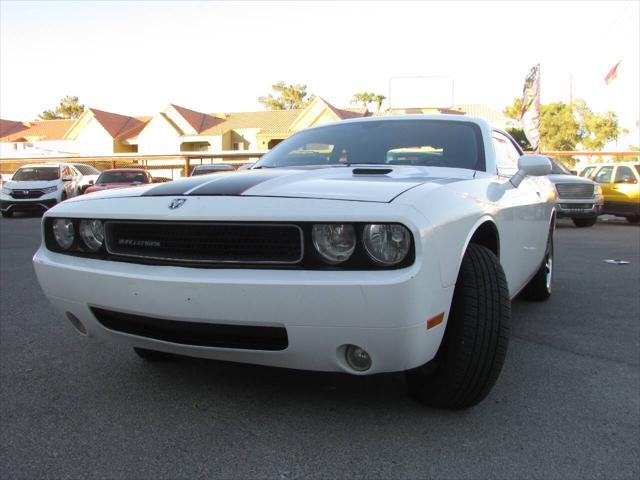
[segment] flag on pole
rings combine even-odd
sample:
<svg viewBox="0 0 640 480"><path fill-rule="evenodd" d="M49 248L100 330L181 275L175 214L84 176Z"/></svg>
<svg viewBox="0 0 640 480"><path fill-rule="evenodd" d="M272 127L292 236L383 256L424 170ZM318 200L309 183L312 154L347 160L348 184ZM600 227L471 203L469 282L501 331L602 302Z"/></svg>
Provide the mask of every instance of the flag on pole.
<svg viewBox="0 0 640 480"><path fill-rule="evenodd" d="M533 150L537 152L540 146L540 136L539 132L540 128L540 64L536 64L530 71L525 79L523 91L523 100L520 118L520 122L523 130Z"/></svg>
<svg viewBox="0 0 640 480"><path fill-rule="evenodd" d="M622 60L620 60L610 69L606 76L604 80L606 85L609 85L613 80L617 78L618 72L618 68Z"/></svg>

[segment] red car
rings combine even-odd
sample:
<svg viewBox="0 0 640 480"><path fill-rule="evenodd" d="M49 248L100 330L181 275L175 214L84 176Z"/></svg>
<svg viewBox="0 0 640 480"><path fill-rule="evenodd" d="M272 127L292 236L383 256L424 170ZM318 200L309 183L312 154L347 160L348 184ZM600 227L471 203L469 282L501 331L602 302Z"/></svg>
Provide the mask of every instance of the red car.
<svg viewBox="0 0 640 480"><path fill-rule="evenodd" d="M146 184L155 183L150 173L143 169L133 168L121 168L103 171L97 179L95 184L86 189L85 194L110 189L132 187Z"/></svg>

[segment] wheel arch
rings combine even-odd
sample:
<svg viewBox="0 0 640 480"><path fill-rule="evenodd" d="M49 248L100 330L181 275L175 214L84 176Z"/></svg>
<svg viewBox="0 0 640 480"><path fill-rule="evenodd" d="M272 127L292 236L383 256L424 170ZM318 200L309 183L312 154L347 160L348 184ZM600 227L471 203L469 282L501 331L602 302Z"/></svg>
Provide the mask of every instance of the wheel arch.
<svg viewBox="0 0 640 480"><path fill-rule="evenodd" d="M495 254L498 259L500 258L500 239L498 229L493 219L484 217L478 224L476 224L471 235L468 239L464 249L465 253L470 243L478 244L487 248Z"/></svg>

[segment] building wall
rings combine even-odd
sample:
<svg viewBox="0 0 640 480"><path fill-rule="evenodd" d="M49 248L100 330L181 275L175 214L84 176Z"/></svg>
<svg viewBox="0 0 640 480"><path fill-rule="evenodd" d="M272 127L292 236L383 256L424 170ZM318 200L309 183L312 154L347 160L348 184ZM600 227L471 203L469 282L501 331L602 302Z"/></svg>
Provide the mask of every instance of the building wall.
<svg viewBox="0 0 640 480"><path fill-rule="evenodd" d="M77 149L75 141L69 140L53 140L48 141L20 142L4 142L0 143L0 158L46 156L61 156L77 154Z"/></svg>
<svg viewBox="0 0 640 480"><path fill-rule="evenodd" d="M76 145L76 151L82 155L107 155L115 152L114 140L105 129L101 126L97 120L91 119L83 130L78 135L74 141Z"/></svg>
<svg viewBox="0 0 640 480"><path fill-rule="evenodd" d="M181 141L179 133L176 130L163 116L157 115L151 119L149 123L140 133L137 139L138 153L147 154L173 154L179 152Z"/></svg>

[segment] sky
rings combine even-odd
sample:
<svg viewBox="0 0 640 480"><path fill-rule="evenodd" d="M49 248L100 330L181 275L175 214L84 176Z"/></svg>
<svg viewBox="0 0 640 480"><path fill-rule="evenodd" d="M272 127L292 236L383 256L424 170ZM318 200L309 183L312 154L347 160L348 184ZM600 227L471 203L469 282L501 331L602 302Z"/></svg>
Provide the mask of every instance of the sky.
<svg viewBox="0 0 640 480"><path fill-rule="evenodd" d="M614 111L630 132L630 143L639 144L637 123L640 118L640 0L611 1L381 2L173 2L132 1L126 2L19 2L0 0L0 119L31 120L44 110L54 107L63 95L77 95L86 106L131 115L152 115L171 103L206 112L242 111L262 109L256 98L269 92L271 84L277 81L306 84L309 91L340 107L348 106L353 92L371 91L389 96L390 78L402 76L448 76L454 81L454 103L484 103L501 110L522 92L524 77L533 65L541 63L541 102L569 101L570 76L573 80L573 98L584 98L594 111ZM604 82L605 74L621 59L617 78L608 87Z"/></svg>

